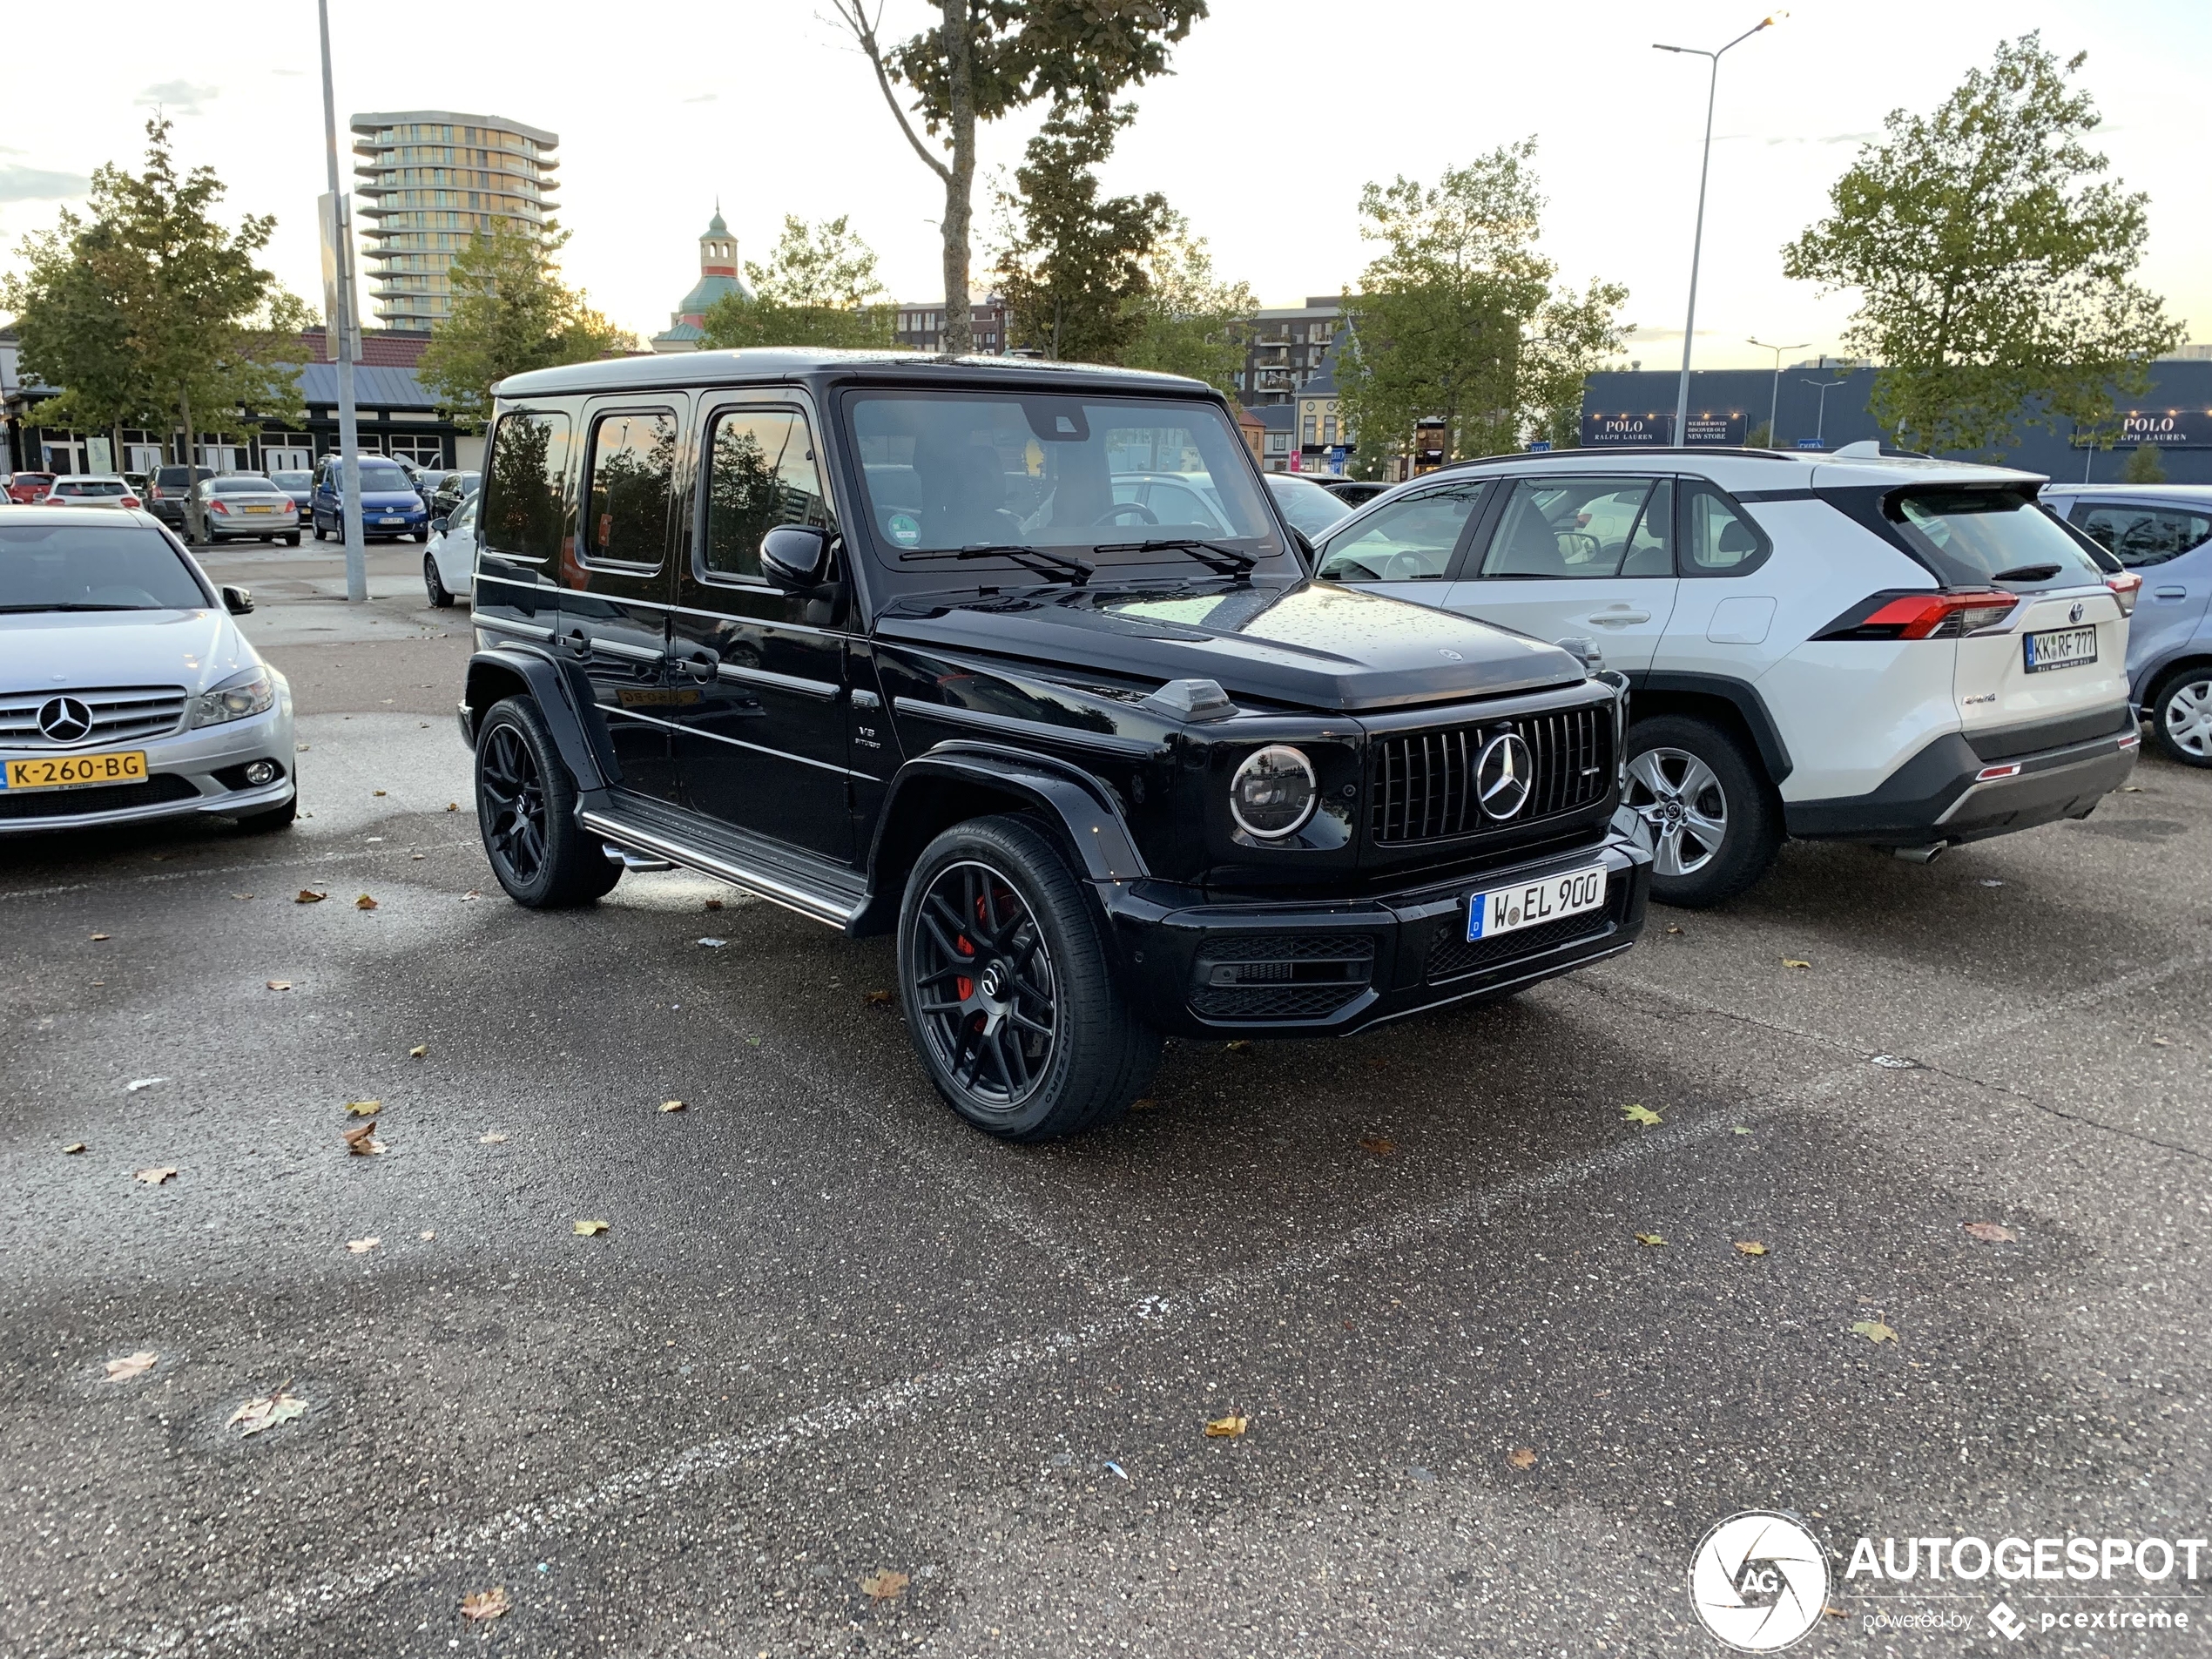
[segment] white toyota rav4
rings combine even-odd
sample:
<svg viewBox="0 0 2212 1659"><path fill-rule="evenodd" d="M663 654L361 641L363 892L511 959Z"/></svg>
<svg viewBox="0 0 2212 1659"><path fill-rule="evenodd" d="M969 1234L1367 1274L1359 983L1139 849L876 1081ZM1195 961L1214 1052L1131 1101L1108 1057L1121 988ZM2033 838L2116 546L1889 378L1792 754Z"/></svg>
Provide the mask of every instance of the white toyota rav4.
<svg viewBox="0 0 2212 1659"><path fill-rule="evenodd" d="M1470 462L1403 485L1328 530L1317 549L1321 577L1448 608L1549 641L1576 642L1633 685L1628 797L1657 838L1653 896L1679 905L1711 905L1743 890L1764 873L1784 836L1864 841L1925 860L1948 845L2088 814L2131 771L2141 742L2125 677L2128 627L2140 577L2106 574L2086 545L2035 504L2043 477L2008 469L1881 455L1871 444L1822 455L1712 450L1566 451Z"/></svg>

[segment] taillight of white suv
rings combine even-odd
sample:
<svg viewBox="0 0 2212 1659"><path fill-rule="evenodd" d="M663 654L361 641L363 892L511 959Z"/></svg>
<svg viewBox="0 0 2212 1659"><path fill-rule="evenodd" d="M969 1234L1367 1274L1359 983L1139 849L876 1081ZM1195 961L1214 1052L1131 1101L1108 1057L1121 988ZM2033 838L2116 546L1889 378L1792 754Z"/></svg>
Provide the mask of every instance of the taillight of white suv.
<svg viewBox="0 0 2212 1659"><path fill-rule="evenodd" d="M1819 639L1907 640L1955 638L2003 625L2020 604L2020 597L1998 589L1877 593L1844 612L1814 637Z"/></svg>

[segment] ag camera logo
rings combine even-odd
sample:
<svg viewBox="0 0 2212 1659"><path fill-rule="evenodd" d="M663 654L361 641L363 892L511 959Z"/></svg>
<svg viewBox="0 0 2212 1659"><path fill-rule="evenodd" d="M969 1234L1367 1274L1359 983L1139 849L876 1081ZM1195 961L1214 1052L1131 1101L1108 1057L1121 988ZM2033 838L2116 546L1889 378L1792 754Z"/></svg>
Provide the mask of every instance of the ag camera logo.
<svg viewBox="0 0 2212 1659"><path fill-rule="evenodd" d="M1825 1608L1830 1580L1826 1554L1817 1539L1802 1523L1778 1513L1751 1511L1730 1516L1710 1527L1696 1547L1687 1577L1691 1606L1707 1631L1723 1644L1746 1653L1775 1653L1802 1639L1818 1622Z"/></svg>

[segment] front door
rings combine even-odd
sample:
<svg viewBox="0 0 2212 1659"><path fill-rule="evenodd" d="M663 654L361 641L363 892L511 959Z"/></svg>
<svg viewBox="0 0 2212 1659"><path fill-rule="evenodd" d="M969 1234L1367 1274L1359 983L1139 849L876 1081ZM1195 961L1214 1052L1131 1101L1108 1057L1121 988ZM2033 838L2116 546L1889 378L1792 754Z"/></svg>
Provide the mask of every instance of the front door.
<svg viewBox="0 0 2212 1659"><path fill-rule="evenodd" d="M1480 519L1491 483L1480 479L1460 479L1421 489L1353 520L1323 538L1316 565L1318 578L1361 587L1417 603L1441 605L1447 598L1464 546Z"/></svg>
<svg viewBox="0 0 2212 1659"><path fill-rule="evenodd" d="M1515 480L1480 562L1470 555L1463 578L1453 583L1447 603L1454 610L1550 643L1573 638L1595 640L1608 668L1633 672L1649 669L1675 603L1673 480L1666 478L1569 475Z"/></svg>
<svg viewBox="0 0 2212 1659"><path fill-rule="evenodd" d="M2139 665L2152 663L2184 644L2197 631L2212 597L2212 513L2166 503L2124 502L2098 496L2074 501L2069 514L2070 523L2111 551L2126 568L2141 575L2143 583L2130 625L2128 656L2131 672Z"/></svg>
<svg viewBox="0 0 2212 1659"><path fill-rule="evenodd" d="M856 860L848 787L846 639L833 590L793 595L765 581L759 558L762 536L777 525L798 524L836 530L806 408L779 401L711 406L702 418L698 478L671 649L672 684L681 729L676 746L686 797L691 807L736 827L844 864Z"/></svg>
<svg viewBox="0 0 2212 1659"><path fill-rule="evenodd" d="M674 597L672 536L682 410L670 405L610 403L588 408L577 524L567 543L557 651L581 667L619 768L621 788L674 804L681 799L674 757L676 726L667 664L670 608Z"/></svg>

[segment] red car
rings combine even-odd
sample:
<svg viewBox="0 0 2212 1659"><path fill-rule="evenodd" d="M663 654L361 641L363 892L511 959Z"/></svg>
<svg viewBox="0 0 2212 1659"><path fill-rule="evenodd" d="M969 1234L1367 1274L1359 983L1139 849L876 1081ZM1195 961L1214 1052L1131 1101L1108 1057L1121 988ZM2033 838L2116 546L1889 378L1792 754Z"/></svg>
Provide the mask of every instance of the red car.
<svg viewBox="0 0 2212 1659"><path fill-rule="evenodd" d="M49 472L17 472L9 479L5 488L6 497L16 503L34 504L43 500L59 475Z"/></svg>

